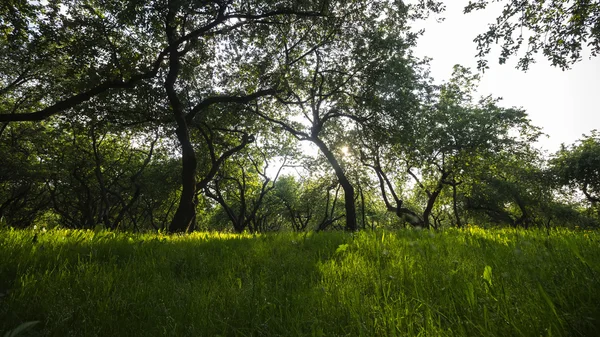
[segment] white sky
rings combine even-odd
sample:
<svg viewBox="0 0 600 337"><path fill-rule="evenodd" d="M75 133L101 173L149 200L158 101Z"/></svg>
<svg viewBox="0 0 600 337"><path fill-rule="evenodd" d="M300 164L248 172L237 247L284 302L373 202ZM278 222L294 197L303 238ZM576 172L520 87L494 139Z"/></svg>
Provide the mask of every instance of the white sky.
<svg viewBox="0 0 600 337"><path fill-rule="evenodd" d="M525 72L515 69L517 57L512 56L506 64L500 65L493 53L501 49L496 45L492 50L492 55L488 60L489 69L483 74L479 92L483 95L491 94L495 97L503 97L502 105L508 107L512 106L523 107L528 113L533 124L540 127L550 137L540 140L540 147L551 152L558 150L561 143L571 144L593 129L600 129L600 57L590 59L586 56L570 70L564 71L552 66L542 55L538 56L536 63L531 65L529 70ZM494 22L501 10L502 6L491 6L487 10L466 14L461 13L468 0L446 1L446 12L441 15L446 20L438 24L433 17L424 23L425 33L419 40L415 55L432 57L431 66L432 76L439 82L449 79L454 65L459 64L470 67L476 72L476 45L473 39L480 33L485 32L488 24Z"/></svg>

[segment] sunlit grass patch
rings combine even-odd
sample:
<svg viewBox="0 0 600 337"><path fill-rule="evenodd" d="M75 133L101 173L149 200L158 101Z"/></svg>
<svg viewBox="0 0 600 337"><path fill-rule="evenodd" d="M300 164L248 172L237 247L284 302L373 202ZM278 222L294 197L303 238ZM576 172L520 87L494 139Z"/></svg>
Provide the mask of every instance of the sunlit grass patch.
<svg viewBox="0 0 600 337"><path fill-rule="evenodd" d="M596 231L541 230L527 231L510 229L488 230L473 228L443 231L411 230L383 232L240 235L217 233L195 233L191 235L138 234L98 231L1 231L0 239L0 334L24 322L41 321L30 333L51 336L160 336L268 335L279 336L394 335L465 336L591 336L600 332L600 237Z"/></svg>

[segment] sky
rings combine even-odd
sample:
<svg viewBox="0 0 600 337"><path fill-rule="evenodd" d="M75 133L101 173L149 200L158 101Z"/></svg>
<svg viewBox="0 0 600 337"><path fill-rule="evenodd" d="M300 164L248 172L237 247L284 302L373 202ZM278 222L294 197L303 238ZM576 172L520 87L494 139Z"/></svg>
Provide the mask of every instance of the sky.
<svg viewBox="0 0 600 337"><path fill-rule="evenodd" d="M508 107L523 107L529 115L533 125L539 126L548 137L541 138L538 146L550 153L557 151L562 143L571 144L594 129L600 129L600 57L589 59L589 52L584 54L583 60L573 65L571 69L564 71L551 65L541 54L527 72L515 69L518 57L511 57L505 65L498 64L497 57L490 56L488 64L489 68L482 75L479 92L483 96L491 95L504 98L501 105ZM419 57L427 56L433 58L431 62L431 75L439 82L449 79L454 65L459 64L470 67L476 72L476 45L473 39L480 33L485 32L488 24L494 22L502 8L501 3L482 11L466 14L462 12L468 0L446 1L446 11L440 16L446 19L439 24L435 18L413 25L425 29L425 34L420 38L415 53ZM499 52L499 45L491 50Z"/></svg>

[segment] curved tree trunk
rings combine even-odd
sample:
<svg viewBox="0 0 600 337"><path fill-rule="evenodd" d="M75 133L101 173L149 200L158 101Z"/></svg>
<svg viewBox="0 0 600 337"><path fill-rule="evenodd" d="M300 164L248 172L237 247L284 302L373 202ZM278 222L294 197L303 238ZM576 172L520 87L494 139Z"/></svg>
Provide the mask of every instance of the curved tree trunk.
<svg viewBox="0 0 600 337"><path fill-rule="evenodd" d="M392 184L386 174L382 169L378 159L377 158L375 164L373 165L367 163L363 160L361 160L363 164L373 169L377 176L382 197L386 207L387 211L392 212L400 219L404 222L408 222L410 225L415 226L420 224L423 222L418 214L407 208L403 207L403 200L400 199L396 193ZM394 200L395 207L390 201L387 195L386 186L387 186Z"/></svg>
<svg viewBox="0 0 600 337"><path fill-rule="evenodd" d="M426 229L431 227L430 221L430 217L433 210L433 208L438 197L441 191L441 188L436 188L432 194L430 195L425 209L423 213L423 225Z"/></svg>
<svg viewBox="0 0 600 337"><path fill-rule="evenodd" d="M169 232L185 232L193 229L196 212L195 196L196 192L196 170L197 162L194 150L191 144L187 130L181 132L178 127L177 135L182 147L182 171L181 175L182 183L182 189L178 207L169 227ZM180 135L180 133L185 133L185 135Z"/></svg>
<svg viewBox="0 0 600 337"><path fill-rule="evenodd" d="M346 229L350 231L356 231L358 228L356 218L356 208L354 198L355 192L353 187L339 163L332 152L331 152L327 146L321 139L315 137L311 139L319 148L335 171L338 180L344 191L346 218Z"/></svg>
<svg viewBox="0 0 600 337"><path fill-rule="evenodd" d="M182 148L182 190L178 207L169 227L169 232L184 232L192 229L196 213L195 201L196 185L196 172L197 162L193 146L190 140L188 126L185 119L183 106L179 98L175 89L175 85L180 67L179 53L177 49L176 38L175 15L174 6L171 2L166 22L166 32L170 46L169 51L169 71L164 84L172 110L177 125L176 134Z"/></svg>
<svg viewBox="0 0 600 337"><path fill-rule="evenodd" d="M438 197L442 191L444 187L444 183L451 172L442 171L442 174L433 192L430 192L425 189L428 196L428 201L425 209L423 213L423 226L426 228L430 228L430 223L429 219L433 210L433 208Z"/></svg>

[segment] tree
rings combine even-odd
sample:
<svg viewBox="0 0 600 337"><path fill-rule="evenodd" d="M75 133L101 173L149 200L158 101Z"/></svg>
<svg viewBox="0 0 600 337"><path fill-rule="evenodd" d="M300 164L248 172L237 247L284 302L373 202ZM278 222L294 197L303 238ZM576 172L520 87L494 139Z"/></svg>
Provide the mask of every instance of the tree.
<svg viewBox="0 0 600 337"><path fill-rule="evenodd" d="M429 219L438 197L446 185L453 188L453 208L457 226L461 225L456 200L457 187L461 184L461 176L468 175L470 162L478 156L488 156L505 151L515 151L535 140L541 134L530 123L525 112L520 109L498 107L499 99L485 97L476 102L474 96L480 76L471 73L469 69L456 65L450 80L440 88L438 100L433 107L433 111L426 112L419 134L423 135L415 140L417 151L408 151L407 164L408 172L427 197L427 202L423 211L423 223L429 226ZM411 170L413 164L420 170L421 179ZM429 181L429 185L425 184L421 180Z"/></svg>
<svg viewBox="0 0 600 337"><path fill-rule="evenodd" d="M571 146L562 145L560 150L554 156L550 161L551 170L554 174L558 184L564 186L579 190L592 205L597 205L600 201L600 133L594 129L590 135L584 135L584 137Z"/></svg>
<svg viewBox="0 0 600 337"><path fill-rule="evenodd" d="M159 134L137 133L133 130L125 130L97 121L78 121L55 120L35 123L8 124L0 138L0 151L4 160L0 173L0 183L4 189L0 196L0 214L8 225L18 227L29 226L42 217L51 218L55 224L71 228L92 228L99 224L112 229L121 228L138 229L142 218L141 197L153 191L145 179L146 169L156 163L155 155L158 151L164 156L164 146L157 150ZM164 191L168 189L167 179L163 179Z"/></svg>
<svg viewBox="0 0 600 337"><path fill-rule="evenodd" d="M281 41L298 29L309 27L314 32L344 20L342 13L336 12L337 5L319 1L298 3L227 1L202 2L173 0L168 2L156 1L136 2L126 5L119 1L77 1L65 3L11 3L3 14L7 25L0 52L6 60L2 73L2 111L0 121L40 120L59 114L82 113L81 105L107 105L111 107L127 101L136 108L141 93L151 95L162 109L141 114L141 119L174 129L181 153L182 164L180 201L170 226L170 231L184 231L190 228L195 216L195 206L197 158L189 128L214 104L245 104L276 92L278 83L288 64L279 62L286 56L289 63L299 62L306 54L319 48L319 44L305 35L285 50L271 41ZM104 115L114 115L112 109L107 109ZM99 113L97 108L90 113Z"/></svg>
<svg viewBox="0 0 600 337"><path fill-rule="evenodd" d="M47 172L47 167L40 155L45 144L52 139L47 132L47 126L43 124L24 123L17 125L5 126L0 134L0 157L2 161L0 168L0 224L18 228L23 228L33 225L37 217L49 209L50 205L49 195L45 185L45 176Z"/></svg>
<svg viewBox="0 0 600 337"><path fill-rule="evenodd" d="M282 213L293 230L298 232L307 230L309 224L315 215L315 211L313 205L315 201L314 198L310 198L306 187L301 185L301 184L293 175L285 175L280 178L275 185L274 194L278 204L282 204L283 208Z"/></svg>
<svg viewBox="0 0 600 337"><path fill-rule="evenodd" d="M215 178L204 189L205 195L218 203L222 207L232 224L235 231L239 233L248 228L253 233L267 227L264 223L267 216L262 212L266 200L269 194L275 187L281 171L285 166L288 158L284 158L274 178L269 178L267 174L269 159L266 152L256 149L254 151L237 155L225 165L222 165Z"/></svg>
<svg viewBox="0 0 600 337"><path fill-rule="evenodd" d="M480 223L491 223L500 225L521 226L526 228L535 225L545 224L544 219L550 218L543 212L553 200L552 188L547 175L541 168L543 161L539 152L526 145L521 148L508 151L501 151L490 156L480 157L471 162L471 172L465 178L458 197L462 200L463 207L465 214Z"/></svg>
<svg viewBox="0 0 600 337"><path fill-rule="evenodd" d="M589 47L592 56L597 56L600 51L600 3L596 0L577 0L573 1L563 0L548 1L544 0L475 0L468 3L463 12L467 13L486 8L490 3L497 2L505 3L502 14L498 16L495 23L489 25L488 31L477 36L475 40L478 51L478 69L484 69L488 67L486 57L491 50L491 44L501 44L501 52L499 61L502 65L512 55L516 55L525 42L527 47L525 54L519 59L517 67L523 70L527 70L530 64L535 62L534 55L540 51L550 60L553 66L557 66L564 70L569 68L572 64L580 60L583 48Z"/></svg>
<svg viewBox="0 0 600 337"><path fill-rule="evenodd" d="M374 170L379 180L381 193L388 209L394 212L400 217L409 216L413 218L412 223L429 227L431 223L430 219L438 198L446 186L452 186L454 197L463 176L468 175L470 162L478 157L518 148L536 139L539 134L536 128L531 126L524 111L519 109L498 107L498 100L486 97L476 101L474 97L479 77L471 73L469 69L456 65L451 80L432 93L432 97L417 109L412 109L412 118L397 118L393 120L396 126L388 129L396 132L381 132L366 130L365 150L370 151L363 154L363 162ZM404 181L408 175L425 201L418 210L405 208L397 190L403 186L393 183L385 169L390 170L404 170L403 175L397 177L396 181ZM457 226L461 224L455 196L452 204ZM395 206L389 200L388 193L392 196Z"/></svg>
<svg viewBox="0 0 600 337"><path fill-rule="evenodd" d="M90 2L77 1L67 2L55 1L49 2L7 1L0 8L3 29L0 38L0 121L39 121L64 112L99 97L119 95L123 90L132 88L157 76L167 52L156 42L151 27L159 22L160 12L157 4L149 3L145 5L132 3L126 7L120 1Z"/></svg>
<svg viewBox="0 0 600 337"><path fill-rule="evenodd" d="M139 230L138 224L141 213L138 206L142 194L148 192L140 182L142 175L153 159L158 138L158 134L148 139L138 138L137 142L146 144L134 145L134 133L126 131L109 131L107 126L97 122L87 123L68 122L48 131L54 140L39 154L44 161L49 174L45 179L54 212L60 216L60 223L69 228L93 228L100 224L109 229L127 228Z"/></svg>
<svg viewBox="0 0 600 337"><path fill-rule="evenodd" d="M418 35L409 31L409 20L443 9L438 1L421 0L412 5L390 0L238 1L149 0L125 2L116 0L30 1L7 0L0 7L0 154L0 218L11 225L27 226L50 214L66 227L149 228L186 232L209 223L199 218L207 214L233 224L234 230L266 231L288 226L295 230L341 228L344 217L347 231L378 224L390 225L394 215L414 224L437 227L485 213L481 207L500 209L513 218L507 223L534 223L554 200L546 192L546 171L508 158L498 176L489 176L496 155L506 156L533 141L538 134L521 109L503 109L494 98L473 99L477 77L462 67L456 67L452 80L440 86L433 85L427 71L427 60L419 60L410 53ZM300 181L272 179L265 169L277 158L299 158L293 149L302 140L316 145L321 155L312 159L311 177ZM565 150L554 161L560 184L579 187L589 201L597 202L599 192L592 177L596 150L585 159L589 168L584 179L574 173L585 165L572 158L580 145ZM519 180L530 177L531 184L518 185ZM539 201L533 191L545 191Z"/></svg>
<svg viewBox="0 0 600 337"><path fill-rule="evenodd" d="M465 218L471 223L506 225L513 226L549 228L556 225L563 226L598 227L598 220L585 213L580 205L559 192L555 173L552 167L548 168L548 164L543 155L529 144L508 152L504 151L491 157L481 157L472 162L471 173L465 177L459 191L459 198Z"/></svg>
<svg viewBox="0 0 600 337"><path fill-rule="evenodd" d="M177 159L169 155L164 147L159 151L157 150L152 157L152 161L142 173L138 180L141 190L138 204L133 212L137 218L137 227L142 228L151 228L155 230L167 230L179 197L179 184L177 172L179 168L179 163Z"/></svg>
<svg viewBox="0 0 600 337"><path fill-rule="evenodd" d="M350 131L370 119L377 118L375 111L366 108L366 102L373 99L374 90L377 80L390 60L397 59L403 67L409 67L412 63L407 49L414 44L416 35L408 32L407 19L408 7L401 3L390 3L386 1L368 1L370 2L349 3L345 6L348 16L353 20L342 22L323 33L322 50L316 50L307 55L302 63L295 64L287 83L287 90L277 97L277 102L268 106L257 106L255 111L258 115L293 135L299 140L313 142L327 160L334 172L343 190L346 222L346 230L357 230L355 195L355 189L333 148L334 140L344 139L349 141ZM386 13L386 17L380 17L382 12Z"/></svg>

